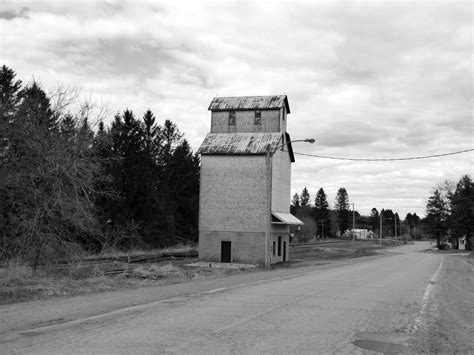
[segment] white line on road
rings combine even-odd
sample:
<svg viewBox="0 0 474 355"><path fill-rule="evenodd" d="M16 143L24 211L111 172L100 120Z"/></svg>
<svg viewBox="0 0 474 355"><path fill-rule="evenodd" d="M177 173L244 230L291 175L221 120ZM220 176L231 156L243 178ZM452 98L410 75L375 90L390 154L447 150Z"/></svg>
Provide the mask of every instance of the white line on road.
<svg viewBox="0 0 474 355"><path fill-rule="evenodd" d="M223 288L219 288L204 292L202 293L206 294L209 294L216 293L220 291L226 290L228 288L224 287Z"/></svg>
<svg viewBox="0 0 474 355"><path fill-rule="evenodd" d="M429 302L430 296L435 286L435 284L438 280L439 274L442 268L444 260L444 256L442 256L440 264L435 272L432 276L423 296L422 301L422 305L421 309L413 323L408 327L407 332L410 333L414 333L418 331L424 324L424 319L425 315Z"/></svg>

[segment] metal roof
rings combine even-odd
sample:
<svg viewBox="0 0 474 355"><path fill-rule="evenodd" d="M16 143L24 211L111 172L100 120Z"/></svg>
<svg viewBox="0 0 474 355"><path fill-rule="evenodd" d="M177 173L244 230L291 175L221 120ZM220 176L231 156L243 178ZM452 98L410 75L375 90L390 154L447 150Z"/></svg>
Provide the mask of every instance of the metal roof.
<svg viewBox="0 0 474 355"><path fill-rule="evenodd" d="M208 110L215 111L244 110L254 110L277 109L282 108L284 105L288 114L290 113L289 103L286 95L274 95L270 96L250 96L228 97L215 97L211 102Z"/></svg>
<svg viewBox="0 0 474 355"><path fill-rule="evenodd" d="M282 132L272 132L270 133L208 133L205 138L198 151L198 153L203 155L210 154L228 154L232 155L237 154L249 155L256 154L265 154L267 145L269 144L272 152L276 149L282 137Z"/></svg>
<svg viewBox="0 0 474 355"><path fill-rule="evenodd" d="M290 213L276 212L272 212L272 217L275 217L277 221L272 221L272 224L278 224L297 225L304 225L304 223Z"/></svg>
<svg viewBox="0 0 474 355"><path fill-rule="evenodd" d="M198 154L207 155L262 155L266 153L266 148L269 143L272 152L279 148L282 141L282 135L285 134L288 151L290 155L290 161L295 162L291 141L289 134L280 132L272 132L270 133L208 133L197 152Z"/></svg>

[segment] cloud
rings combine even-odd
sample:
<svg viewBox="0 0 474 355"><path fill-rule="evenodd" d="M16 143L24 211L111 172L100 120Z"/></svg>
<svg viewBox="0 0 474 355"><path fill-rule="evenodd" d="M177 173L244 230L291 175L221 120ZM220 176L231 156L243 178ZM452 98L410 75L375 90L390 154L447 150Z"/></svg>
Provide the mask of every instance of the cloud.
<svg viewBox="0 0 474 355"><path fill-rule="evenodd" d="M149 107L159 120L170 119L176 122L194 149L198 148L210 125L209 103L214 96L288 94L292 112L288 120L288 130L294 140L311 136L317 139L315 145L294 145L297 152L358 158L404 157L442 153L472 147L472 99L473 95L472 6L469 2L430 2L420 0L412 2L335 1L319 2L302 1L269 3L256 1L196 2L134 2L68 2L46 1L30 2L27 9L14 2L3 2L0 17L2 36L0 55L2 63L12 67L24 82L34 77L51 88L59 82L78 86L111 105L111 115L130 107L139 118ZM333 196L339 187L344 186L364 214L374 206L423 215L425 199L432 186L447 178L457 180L462 174L472 170L472 155L467 154L438 160L397 163L353 163L298 156L293 168L292 191L296 192L307 186L315 193L320 186Z"/></svg>

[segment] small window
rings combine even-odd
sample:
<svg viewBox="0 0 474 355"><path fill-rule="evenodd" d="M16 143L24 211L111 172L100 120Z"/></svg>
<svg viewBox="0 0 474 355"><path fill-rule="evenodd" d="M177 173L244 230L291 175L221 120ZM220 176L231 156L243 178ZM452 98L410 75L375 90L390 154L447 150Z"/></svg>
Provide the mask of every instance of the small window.
<svg viewBox="0 0 474 355"><path fill-rule="evenodd" d="M229 113L229 117L228 122L229 120L229 126L234 126L236 125L235 121L235 117L236 117L235 111L230 111Z"/></svg>
<svg viewBox="0 0 474 355"><path fill-rule="evenodd" d="M273 241L273 246L272 251L274 257L276 254L276 243L277 242Z"/></svg>
<svg viewBox="0 0 474 355"><path fill-rule="evenodd" d="M278 256L281 256L282 238L281 236L278 236Z"/></svg>
<svg viewBox="0 0 474 355"><path fill-rule="evenodd" d="M261 111L257 110L259 111L255 111L254 124L255 125L261 125Z"/></svg>

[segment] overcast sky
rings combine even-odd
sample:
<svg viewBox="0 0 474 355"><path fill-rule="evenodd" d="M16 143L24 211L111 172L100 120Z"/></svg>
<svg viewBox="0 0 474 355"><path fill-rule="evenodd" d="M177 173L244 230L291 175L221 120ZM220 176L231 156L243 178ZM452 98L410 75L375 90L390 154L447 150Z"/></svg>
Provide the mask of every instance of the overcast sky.
<svg viewBox="0 0 474 355"><path fill-rule="evenodd" d="M291 113L288 118L288 130L293 140L311 137L316 138L316 144L294 143L293 150L298 153L354 158L397 158L437 154L473 148L473 6L471 1L261 1L155 1L151 2L93 1L68 1L0 2L1 62L15 70L25 83L35 78L47 92L60 83L70 86L76 85L99 101L109 103L109 121L116 112L131 108L139 118L149 107L161 123L168 118L176 123L195 151L210 128L210 112L206 110L214 96L264 95L288 94ZM313 201L319 187L325 188L331 208L338 188L345 187L357 211L368 215L372 207L392 209L403 217L409 212L424 216L427 199L433 187L447 178L456 181L464 174L472 174L473 156L473 152L436 159L395 162L353 162L298 156L292 167L292 193L300 192L306 185Z"/></svg>

